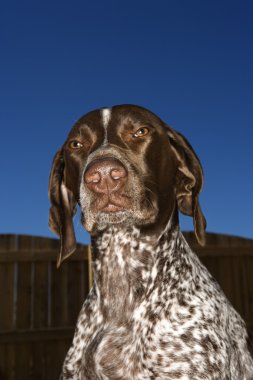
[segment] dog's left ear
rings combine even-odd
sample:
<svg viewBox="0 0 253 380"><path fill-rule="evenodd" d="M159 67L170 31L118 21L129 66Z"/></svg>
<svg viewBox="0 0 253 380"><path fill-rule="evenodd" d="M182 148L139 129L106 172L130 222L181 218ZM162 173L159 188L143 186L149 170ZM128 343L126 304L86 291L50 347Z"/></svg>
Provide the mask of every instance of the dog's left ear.
<svg viewBox="0 0 253 380"><path fill-rule="evenodd" d="M205 235L206 221L201 209L198 198L203 184L203 171L199 159L188 141L179 133L168 127L167 131L170 141L172 149L175 155L178 167L176 182L176 193L178 208L182 213L193 217L195 235L199 244L204 246L205 242Z"/></svg>
<svg viewBox="0 0 253 380"><path fill-rule="evenodd" d="M49 217L49 228L61 238L61 247L57 262L57 269L61 263L75 251L76 247L76 241L72 218L76 211L76 203L77 203L71 190L67 188L64 182L64 176L65 168L62 150L59 150L54 158L49 180L49 198L51 202L51 205Z"/></svg>

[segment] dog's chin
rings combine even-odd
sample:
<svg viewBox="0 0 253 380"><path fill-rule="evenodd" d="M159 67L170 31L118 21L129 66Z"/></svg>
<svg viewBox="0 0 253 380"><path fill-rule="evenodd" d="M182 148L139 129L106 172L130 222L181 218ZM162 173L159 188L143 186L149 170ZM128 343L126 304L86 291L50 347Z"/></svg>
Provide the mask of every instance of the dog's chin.
<svg viewBox="0 0 253 380"><path fill-rule="evenodd" d="M109 212L103 212L103 211L98 213L96 219L96 227L99 231L103 230L109 226L114 225L122 225L127 226L133 223L133 216L131 212L129 211L123 210L125 211Z"/></svg>
<svg viewBox="0 0 253 380"><path fill-rule="evenodd" d="M137 213L131 210L121 210L116 212L108 212L102 211L94 213L87 215L87 213L83 219L83 224L86 230L92 235L99 231L103 231L109 227L114 226L116 227L127 228L134 226L140 226L152 223L154 223L156 217L155 213Z"/></svg>

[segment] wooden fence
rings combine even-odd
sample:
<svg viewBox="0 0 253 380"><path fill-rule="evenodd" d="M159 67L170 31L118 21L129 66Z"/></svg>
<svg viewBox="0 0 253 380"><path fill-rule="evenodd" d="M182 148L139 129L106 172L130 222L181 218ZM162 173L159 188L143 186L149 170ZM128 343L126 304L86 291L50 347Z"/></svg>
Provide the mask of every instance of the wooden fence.
<svg viewBox="0 0 253 380"><path fill-rule="evenodd" d="M76 253L63 263L59 270L56 269L56 257L59 250L59 241L54 239L40 238L28 236L0 235L0 380L53 380L58 379L63 360L71 342L77 317L89 289L89 278L88 247L79 245ZM207 246L200 249L196 244L192 233L185 233L186 238L219 283L227 296L246 321L249 327L253 327L253 240L214 234L207 234Z"/></svg>
<svg viewBox="0 0 253 380"><path fill-rule="evenodd" d="M54 239L38 238L26 236L2 235L0 241L0 380L49 380L58 379L64 357L72 339L77 317L88 291L89 285L88 260L88 247L78 246L77 252L66 262L62 264L60 270L56 270L56 257L59 250L59 242Z"/></svg>

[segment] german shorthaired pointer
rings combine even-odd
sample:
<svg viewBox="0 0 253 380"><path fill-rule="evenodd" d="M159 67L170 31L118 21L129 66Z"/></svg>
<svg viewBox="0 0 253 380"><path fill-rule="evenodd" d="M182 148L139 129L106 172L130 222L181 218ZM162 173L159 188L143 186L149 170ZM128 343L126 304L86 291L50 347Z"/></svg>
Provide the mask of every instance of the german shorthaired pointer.
<svg viewBox="0 0 253 380"><path fill-rule="evenodd" d="M189 247L179 229L178 211L193 217L196 237L200 244L204 244L206 223L199 204L198 197L202 187L203 177L201 165L193 149L183 136L168 126L153 113L141 107L130 105L120 105L91 112L80 119L72 129L65 143L55 156L50 178L49 194L52 205L50 212L50 228L61 237L61 251L58 258L58 265L75 251L76 244L72 221L77 203L82 211L82 223L92 238L93 286L80 312L72 345L66 357L61 375L61 379L118 380L180 379L201 380L253 380L253 361L247 345L248 337L244 322L228 301L216 282Z"/></svg>

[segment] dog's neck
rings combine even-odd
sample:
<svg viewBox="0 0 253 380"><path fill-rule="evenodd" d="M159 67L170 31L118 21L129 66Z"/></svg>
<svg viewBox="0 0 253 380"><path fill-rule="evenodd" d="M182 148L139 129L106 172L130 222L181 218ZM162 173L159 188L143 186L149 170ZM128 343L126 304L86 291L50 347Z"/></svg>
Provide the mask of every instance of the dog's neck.
<svg viewBox="0 0 253 380"><path fill-rule="evenodd" d="M113 226L100 233L97 237L92 239L92 249L93 271L95 292L99 298L101 309L105 319L119 323L124 323L124 320L128 320L132 313L134 307L140 303L157 280L157 276L161 271L161 266L169 259L173 260L173 252L177 250L175 245L181 239L181 235L178 224L173 224L169 223L159 234L147 234L140 229L135 227L124 229ZM169 251L171 258L167 257Z"/></svg>

